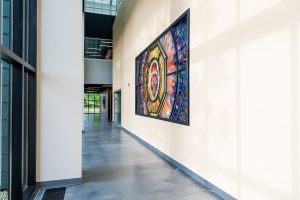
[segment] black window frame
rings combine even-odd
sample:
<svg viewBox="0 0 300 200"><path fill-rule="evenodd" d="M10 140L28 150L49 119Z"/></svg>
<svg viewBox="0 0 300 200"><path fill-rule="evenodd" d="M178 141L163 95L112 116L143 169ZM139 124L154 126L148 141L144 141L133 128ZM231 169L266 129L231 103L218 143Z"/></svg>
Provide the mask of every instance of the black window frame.
<svg viewBox="0 0 300 200"><path fill-rule="evenodd" d="M9 48L5 47L1 42L0 47L0 55L1 59L9 63L11 72L10 77L11 82L10 95L10 112L9 159L9 184L8 193L9 199L29 199L36 187L36 114L36 76L37 54L37 0L11 0L10 7L10 43ZM22 184L22 177L24 177L23 167L24 163L24 150L27 154L26 168L27 172L26 185ZM2 7L0 10L0 24L2 27ZM2 34L0 34L0 41L2 41ZM26 141L26 145L22 144Z"/></svg>

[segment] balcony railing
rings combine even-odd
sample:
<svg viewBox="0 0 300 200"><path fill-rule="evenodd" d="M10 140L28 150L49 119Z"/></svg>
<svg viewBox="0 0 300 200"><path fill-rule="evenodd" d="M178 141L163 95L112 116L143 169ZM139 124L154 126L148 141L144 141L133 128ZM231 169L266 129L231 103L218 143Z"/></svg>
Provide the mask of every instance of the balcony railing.
<svg viewBox="0 0 300 200"><path fill-rule="evenodd" d="M117 16L117 12L122 0L84 0L84 12L100 14L109 15Z"/></svg>
<svg viewBox="0 0 300 200"><path fill-rule="evenodd" d="M104 59L112 59L113 53L113 43L111 39L107 39L93 38L86 37L84 43L84 54L85 58Z"/></svg>

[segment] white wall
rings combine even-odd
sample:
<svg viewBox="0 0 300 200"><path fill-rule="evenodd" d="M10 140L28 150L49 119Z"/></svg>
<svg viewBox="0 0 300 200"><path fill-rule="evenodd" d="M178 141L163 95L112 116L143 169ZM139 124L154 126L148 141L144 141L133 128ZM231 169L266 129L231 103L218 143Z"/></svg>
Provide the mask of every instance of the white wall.
<svg viewBox="0 0 300 200"><path fill-rule="evenodd" d="M84 61L85 65L84 66L84 83L87 84L112 84L112 62L111 60L91 59L86 59L85 57Z"/></svg>
<svg viewBox="0 0 300 200"><path fill-rule="evenodd" d="M39 2L38 17L38 50L37 83L38 87L37 136L37 182L66 179L81 178L81 139L83 108L83 43L83 25L82 0L44 0Z"/></svg>
<svg viewBox="0 0 300 200"><path fill-rule="evenodd" d="M114 25L113 91L122 89L122 126L129 130L236 198L246 200L275 200L300 199L300 107L299 103L300 87L300 0L199 0L164 0L140 1L124 0ZM190 127L135 115L135 57L188 8L191 8L190 47Z"/></svg>

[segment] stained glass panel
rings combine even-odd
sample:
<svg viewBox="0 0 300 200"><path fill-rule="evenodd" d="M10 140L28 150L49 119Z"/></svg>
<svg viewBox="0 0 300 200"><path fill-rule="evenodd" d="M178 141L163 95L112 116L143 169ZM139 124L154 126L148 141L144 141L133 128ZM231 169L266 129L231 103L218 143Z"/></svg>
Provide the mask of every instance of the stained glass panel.
<svg viewBox="0 0 300 200"><path fill-rule="evenodd" d="M136 58L136 114L146 116L152 117L169 121L186 125L189 125L189 11L187 11L175 22L149 46Z"/></svg>
<svg viewBox="0 0 300 200"><path fill-rule="evenodd" d="M165 35L160 38L160 40L159 40L162 47L167 56L167 73L171 73L175 71L176 71L176 65L177 59L176 50L173 38L171 31L168 31Z"/></svg>

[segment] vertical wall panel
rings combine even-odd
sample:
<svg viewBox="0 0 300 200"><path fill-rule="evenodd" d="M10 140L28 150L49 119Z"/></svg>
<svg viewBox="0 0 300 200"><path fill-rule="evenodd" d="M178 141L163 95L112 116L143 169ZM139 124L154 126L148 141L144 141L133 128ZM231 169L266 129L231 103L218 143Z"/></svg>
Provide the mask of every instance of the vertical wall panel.
<svg viewBox="0 0 300 200"><path fill-rule="evenodd" d="M38 85L37 95L38 107L37 111L38 115L37 145L37 182L67 179L81 178L81 144L83 116L83 89L84 85L83 58L83 25L82 0L42 0L39 6L39 38L38 75L37 85Z"/></svg>

